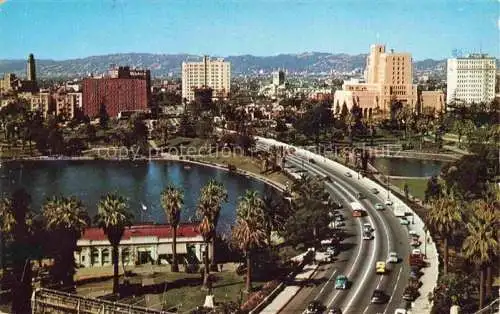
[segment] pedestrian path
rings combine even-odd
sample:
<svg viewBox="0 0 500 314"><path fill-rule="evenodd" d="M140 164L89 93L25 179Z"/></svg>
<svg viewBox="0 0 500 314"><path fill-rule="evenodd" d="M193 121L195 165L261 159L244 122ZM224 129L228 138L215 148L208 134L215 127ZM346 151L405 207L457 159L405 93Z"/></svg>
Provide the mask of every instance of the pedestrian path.
<svg viewBox="0 0 500 314"><path fill-rule="evenodd" d="M284 290L277 295L270 304L263 309L260 313L277 313L288 304L293 297L300 291L301 287L301 282L310 279L316 271L319 265L318 262L324 259L324 253L318 252L315 257L316 263L312 264L308 264L304 266L303 270L295 276L293 283L284 288ZM303 258L306 253L304 253L292 258L292 260L301 262Z"/></svg>

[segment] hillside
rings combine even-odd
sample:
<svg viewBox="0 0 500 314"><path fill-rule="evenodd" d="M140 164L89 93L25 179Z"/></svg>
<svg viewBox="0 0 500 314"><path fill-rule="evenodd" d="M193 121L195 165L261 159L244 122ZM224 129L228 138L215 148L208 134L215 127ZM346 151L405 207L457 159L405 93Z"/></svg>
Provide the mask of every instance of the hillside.
<svg viewBox="0 0 500 314"><path fill-rule="evenodd" d="M117 54L87 57L85 58L59 61L49 60L37 60L37 72L39 77L78 77L85 76L91 73L101 73L107 70L111 64L124 65L141 68L150 68L154 77L165 77L171 74L178 76L180 72L182 62L186 60L195 60L201 58L193 55L183 54L170 55L164 54L132 53ZM312 52L299 54L282 54L274 56L266 56L262 57L249 55L231 56L224 58L232 63L232 74L249 74L256 73L261 70L268 71L282 67L290 72L321 72L362 70L365 66L366 54L353 55ZM25 75L25 60L0 60L0 74L12 72L17 74L21 77ZM445 60L437 60L428 59L415 62L415 70L420 71L431 71L442 72L445 68Z"/></svg>

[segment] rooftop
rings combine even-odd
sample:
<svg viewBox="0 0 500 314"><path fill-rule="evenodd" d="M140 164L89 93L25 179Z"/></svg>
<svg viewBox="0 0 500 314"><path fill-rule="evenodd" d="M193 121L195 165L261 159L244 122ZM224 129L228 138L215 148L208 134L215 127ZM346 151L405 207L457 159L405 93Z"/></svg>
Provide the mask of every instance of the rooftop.
<svg viewBox="0 0 500 314"><path fill-rule="evenodd" d="M155 224L147 224L142 225L134 225L129 228L126 228L122 238L122 240L127 240L133 237L147 237L170 238L172 237L173 231L171 225ZM80 240L86 240L97 241L108 240L102 228L94 227L86 228ZM177 237L195 237L200 235L196 224L180 224L177 230Z"/></svg>

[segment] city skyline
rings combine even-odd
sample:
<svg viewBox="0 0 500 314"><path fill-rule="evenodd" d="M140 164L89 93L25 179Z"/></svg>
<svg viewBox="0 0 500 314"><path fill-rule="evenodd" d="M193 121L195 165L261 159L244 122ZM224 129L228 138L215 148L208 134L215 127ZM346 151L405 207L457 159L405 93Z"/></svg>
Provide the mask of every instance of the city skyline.
<svg viewBox="0 0 500 314"><path fill-rule="evenodd" d="M17 0L0 1L0 36L6 44L0 52L0 59L24 59L26 54L33 53L40 59L64 60L99 55L134 52L143 53L211 55L218 56L246 55L269 56L288 53L293 54L315 51L319 52L357 54L365 53L371 43L385 43L389 49L412 53L414 60L451 58L454 51L487 53L496 57L500 56L498 43L499 27L498 19L499 1L423 1L383 1L376 5L367 1L328 1L324 0L287 2L280 0L262 1L232 0L207 3L196 0L188 3L174 0L166 2L148 1L146 5L126 0L104 1L57 1L58 10L54 10L55 1L45 0L35 1ZM15 32L9 30L15 27Z"/></svg>

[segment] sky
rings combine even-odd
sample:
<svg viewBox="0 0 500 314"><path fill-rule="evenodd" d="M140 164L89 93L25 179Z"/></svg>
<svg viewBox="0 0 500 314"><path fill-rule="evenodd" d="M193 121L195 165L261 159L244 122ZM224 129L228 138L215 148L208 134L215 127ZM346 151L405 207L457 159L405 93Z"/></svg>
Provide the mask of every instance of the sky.
<svg viewBox="0 0 500 314"><path fill-rule="evenodd" d="M127 52L172 54L177 53L222 56L249 54L263 56L285 53L319 52L356 54L367 53L371 43L385 43L388 49L412 53L415 60L430 58L439 59L451 57L454 50L464 54L482 51L498 58L500 54L500 0L134 0L0 0L0 59L25 59L29 53L34 53L37 59L63 60L98 55Z"/></svg>

